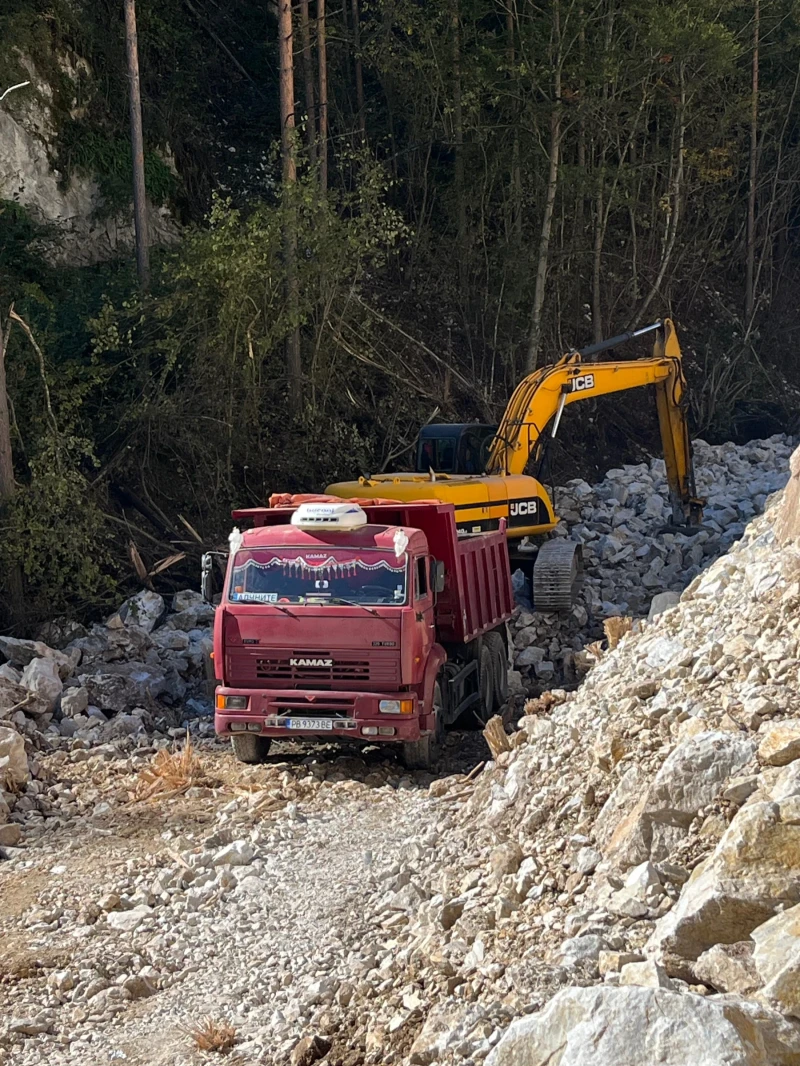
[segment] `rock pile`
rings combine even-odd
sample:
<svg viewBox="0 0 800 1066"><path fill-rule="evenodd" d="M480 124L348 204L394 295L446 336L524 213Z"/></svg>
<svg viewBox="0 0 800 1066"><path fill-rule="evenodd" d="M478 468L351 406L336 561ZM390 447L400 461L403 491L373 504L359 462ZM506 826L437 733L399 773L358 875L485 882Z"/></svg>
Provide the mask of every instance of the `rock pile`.
<svg viewBox="0 0 800 1066"><path fill-rule="evenodd" d="M614 616L646 617L655 595L664 594L656 603L656 610L674 603L687 584L745 533L746 523L763 511L768 496L785 485L792 448L791 438L778 434L770 439L739 446L729 443L715 447L696 440L694 450L698 494L708 499L701 530L691 535L661 532L671 519L664 459L610 470L602 482L594 486L577 478L556 492L556 512L562 519L555 533L582 542L585 565L584 586L570 616L533 614L525 591L520 589L520 606L513 621L517 689L539 694L554 685L572 687L584 674L590 663L583 651L588 644L603 637L603 620Z"/></svg>
<svg viewBox="0 0 800 1066"><path fill-rule="evenodd" d="M413 966L430 997L439 1000L409 1051L412 1064L487 1059L494 1066L540 1066L555 1062L705 1064L767 1066L800 1061L800 819L800 552L794 542L780 548L772 524L786 525L776 498L765 515L753 520L730 550L697 574L676 605L624 636L616 650L605 653L576 693L556 690L529 702L511 746L472 783L455 777L430 786L442 813L443 843L428 870L412 883L420 899L413 919L398 937L397 967ZM493 1035L508 1013L530 1017L513 1025L492 1050ZM673 1039L679 1029L691 1044Z"/></svg>
<svg viewBox="0 0 800 1066"><path fill-rule="evenodd" d="M89 630L74 623L48 625L42 634L48 643L0 636L0 652L6 661L0 667L0 782L5 786L0 798L0 846L14 846L20 839L20 825L35 819L36 779L42 754L56 749L83 750L112 742L122 751L160 736L165 741L190 727L201 734L213 732L212 707L205 686L205 664L212 645L213 610L198 593L188 590L175 593L169 610L162 596L145 590L127 600L103 625L96 624ZM12 810L16 810L15 820L8 822Z"/></svg>
<svg viewBox="0 0 800 1066"><path fill-rule="evenodd" d="M210 613L193 594L179 594L169 615L150 593L133 598L103 628L44 634L45 644L0 641L8 663L0 667L0 765L6 784L0 822L11 835L24 828L26 848L5 842L12 861L0 865L0 892L34 863L43 877L36 902L9 918L0 907L0 938L13 946L26 936L44 965L12 986L0 982L0 1055L26 1066L147 1058L157 1034L162 1061L194 1063L184 1027L209 1012L235 1027L237 1061L291 1066L546 1066L651 1066L798 1066L800 1055L800 599L800 523L785 511L800 497L800 456L783 503L765 495L786 478L788 440L777 438L741 449L698 446L699 490L709 496L712 527L704 541L657 538L652 489L631 489L648 476L664 500L657 466L614 473L589 493L575 483L565 534L592 533L584 610L557 631L517 613L517 650L542 649L521 671L546 691L527 701L508 750L476 772L435 779L406 775L396 764L300 757L247 769L207 752L209 784L144 810L134 785L153 743L126 731L155 721L166 740L187 699L200 698ZM591 668L578 657L603 618L624 612L639 618L614 649L593 648ZM552 687L566 672L563 647L586 676L579 688ZM651 594L665 586L675 595L649 612ZM604 559L607 537L623 545ZM667 572L658 588L643 577Z"/></svg>

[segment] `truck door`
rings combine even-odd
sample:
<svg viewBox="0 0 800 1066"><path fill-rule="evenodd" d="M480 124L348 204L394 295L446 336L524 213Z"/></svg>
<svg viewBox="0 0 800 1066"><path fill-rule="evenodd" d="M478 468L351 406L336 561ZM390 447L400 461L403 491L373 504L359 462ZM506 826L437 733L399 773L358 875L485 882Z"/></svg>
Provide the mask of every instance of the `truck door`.
<svg viewBox="0 0 800 1066"><path fill-rule="evenodd" d="M421 659L422 668L426 663L435 639L434 625L433 592L430 586L430 562L428 556L420 556L415 559L414 572L414 606L416 621L419 628L419 635Z"/></svg>

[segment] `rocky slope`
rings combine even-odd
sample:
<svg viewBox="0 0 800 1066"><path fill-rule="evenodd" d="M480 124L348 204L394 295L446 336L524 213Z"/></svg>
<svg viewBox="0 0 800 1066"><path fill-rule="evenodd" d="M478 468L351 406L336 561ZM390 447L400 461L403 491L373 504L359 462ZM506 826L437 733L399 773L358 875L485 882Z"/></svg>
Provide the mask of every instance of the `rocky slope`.
<svg viewBox="0 0 800 1066"><path fill-rule="evenodd" d="M188 596L171 616L150 596L137 597L107 626L46 651L5 643L5 681L55 705L12 711L27 738L6 748L7 824L19 839L0 868L0 923L5 951L0 996L6 1018L0 1049L22 1064L73 1062L198 1063L207 1060L186 1032L206 1013L235 1027L239 1063L488 1063L506 1066L704 1063L708 1066L800 1065L800 877L800 616L800 551L796 546L800 459L788 490L745 526L786 478L790 441L777 437L743 449L698 447L699 475L717 528L688 542L656 536L656 507L636 484L649 476L663 501L658 467L612 472L600 487L567 486L576 505L567 518L596 549L589 561L583 608L557 630L519 610L514 626L519 687L547 685L542 663L553 663L552 679L586 674L579 688L554 688L527 701L506 752L473 773L436 778L406 774L391 760L301 753L246 771L209 747L192 788L147 799L153 753L178 726L185 696L170 685L202 686L199 653L207 633L200 603ZM640 617L612 651L594 643L605 616L627 612ZM651 574L675 569L667 585L681 600L648 619ZM91 713L64 713L80 688L99 705L124 694L103 723ZM119 641L130 641L139 665L132 671L111 669ZM156 675L160 693L133 694L144 666ZM535 646L549 657L519 662Z"/></svg>
<svg viewBox="0 0 800 1066"><path fill-rule="evenodd" d="M728 444L713 447L700 440L694 443L698 493L708 499L702 530L692 535L661 533L669 520L668 491L663 460L611 470L596 487L577 479L556 491L556 510L562 520L555 532L582 542L585 562L584 588L570 616L532 614L523 610L516 620L515 662L526 688L542 691L554 685L573 685L587 666L582 650L593 640L603 638L602 622L606 617L647 615L654 594L672 593L660 602L672 602L705 567L743 535L747 523L764 509L767 497L784 486L792 444L788 437L777 436L743 446Z"/></svg>

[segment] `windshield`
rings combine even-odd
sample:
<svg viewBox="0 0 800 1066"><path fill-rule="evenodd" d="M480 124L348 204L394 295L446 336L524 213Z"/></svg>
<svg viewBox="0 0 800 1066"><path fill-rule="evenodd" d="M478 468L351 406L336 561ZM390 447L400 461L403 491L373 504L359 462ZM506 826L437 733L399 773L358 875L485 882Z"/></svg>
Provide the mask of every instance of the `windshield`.
<svg viewBox="0 0 800 1066"><path fill-rule="evenodd" d="M321 551L276 548L238 551L235 558L229 591L229 599L235 602L315 605L347 602L363 605L401 605L406 602L407 568L404 555L399 560L393 552L370 549L360 550L356 556L352 549L328 548Z"/></svg>

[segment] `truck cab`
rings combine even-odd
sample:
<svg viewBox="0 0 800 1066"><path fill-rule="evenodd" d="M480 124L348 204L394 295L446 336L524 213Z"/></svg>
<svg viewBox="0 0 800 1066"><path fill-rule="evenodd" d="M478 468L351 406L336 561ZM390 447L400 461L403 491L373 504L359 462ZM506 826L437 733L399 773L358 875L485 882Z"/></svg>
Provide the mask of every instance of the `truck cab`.
<svg viewBox="0 0 800 1066"><path fill-rule="evenodd" d="M464 684L453 687L442 671L454 654L444 639L463 626L452 624L452 602L460 596L460 581L446 569L460 553L451 506L393 505L384 523L354 503L333 502L233 513L256 520L255 527L232 537L224 588L215 619L214 662L217 680L215 725L218 734L231 737L235 753L244 761L262 761L273 738L310 737L401 743L409 764L429 762L430 740L440 734L457 705L445 706L446 698L463 697ZM408 510L419 513L420 523L406 522ZM477 668L473 662L471 687L477 691ZM432 546L425 525L440 543Z"/></svg>

